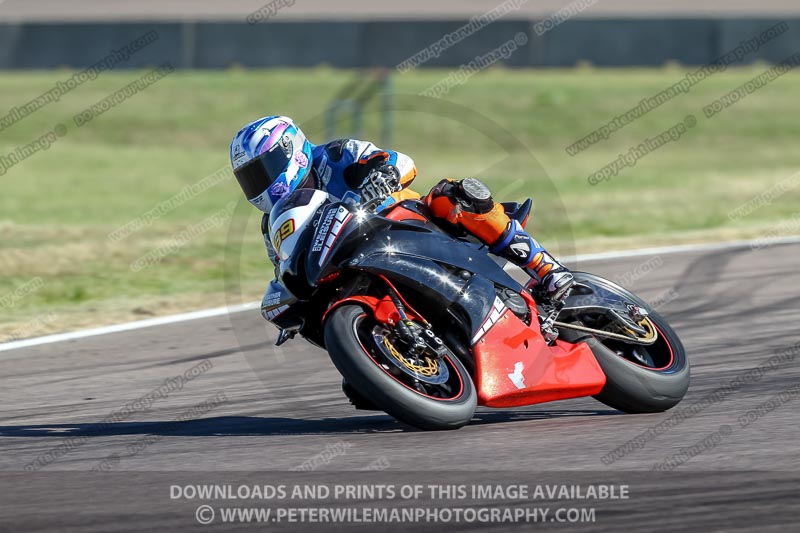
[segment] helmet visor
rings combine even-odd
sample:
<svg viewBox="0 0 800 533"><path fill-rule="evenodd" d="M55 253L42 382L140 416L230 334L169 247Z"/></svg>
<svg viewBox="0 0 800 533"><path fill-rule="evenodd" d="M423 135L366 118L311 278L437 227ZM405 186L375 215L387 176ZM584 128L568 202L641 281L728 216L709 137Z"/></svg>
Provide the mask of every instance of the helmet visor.
<svg viewBox="0 0 800 533"><path fill-rule="evenodd" d="M269 186L286 170L289 164L290 158L277 144L271 151L265 152L234 171L235 176L247 199L251 200L264 193Z"/></svg>

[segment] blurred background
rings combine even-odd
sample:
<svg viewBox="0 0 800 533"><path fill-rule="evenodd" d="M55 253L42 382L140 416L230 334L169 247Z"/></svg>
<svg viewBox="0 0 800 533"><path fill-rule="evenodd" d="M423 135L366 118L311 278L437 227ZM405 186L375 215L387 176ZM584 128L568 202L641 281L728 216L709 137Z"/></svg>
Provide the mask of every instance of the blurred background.
<svg viewBox="0 0 800 533"><path fill-rule="evenodd" d="M737 1L679 0L645 3L632 0L399 2L292 0L220 2L208 0L0 0L0 341L259 299L271 275L259 228L260 214L246 203L229 169L228 148L231 138L245 123L266 115L283 114L296 118L314 143L353 135L411 155L420 172L414 188L423 193L441 177L481 176L502 200L535 199L534 235L560 255L670 244L798 235L800 95L800 4L792 0Z"/></svg>

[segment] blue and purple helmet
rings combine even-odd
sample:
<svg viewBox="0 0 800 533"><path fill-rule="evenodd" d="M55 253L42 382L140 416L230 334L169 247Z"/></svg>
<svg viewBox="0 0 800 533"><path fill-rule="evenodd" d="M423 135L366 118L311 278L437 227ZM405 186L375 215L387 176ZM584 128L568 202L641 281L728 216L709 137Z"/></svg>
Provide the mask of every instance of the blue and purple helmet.
<svg viewBox="0 0 800 533"><path fill-rule="evenodd" d="M312 153L313 146L292 119L284 116L270 116L254 121L239 131L231 143L230 154L234 174L248 201L267 214L277 200L294 190L304 186L311 175Z"/></svg>

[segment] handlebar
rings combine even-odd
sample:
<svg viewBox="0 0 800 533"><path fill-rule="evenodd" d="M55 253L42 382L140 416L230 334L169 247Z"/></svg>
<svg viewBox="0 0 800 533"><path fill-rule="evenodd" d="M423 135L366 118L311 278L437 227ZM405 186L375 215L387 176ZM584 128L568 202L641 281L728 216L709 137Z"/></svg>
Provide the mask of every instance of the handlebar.
<svg viewBox="0 0 800 533"><path fill-rule="evenodd" d="M377 207L385 201L385 199L377 198L377 197L359 205L360 208L366 211L371 211L369 212L375 213Z"/></svg>

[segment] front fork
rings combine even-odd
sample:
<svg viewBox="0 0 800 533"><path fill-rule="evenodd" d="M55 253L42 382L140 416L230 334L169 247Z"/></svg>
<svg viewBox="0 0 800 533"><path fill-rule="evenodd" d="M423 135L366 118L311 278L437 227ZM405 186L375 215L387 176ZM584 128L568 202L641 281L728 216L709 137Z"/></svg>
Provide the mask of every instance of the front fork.
<svg viewBox="0 0 800 533"><path fill-rule="evenodd" d="M443 341L431 328L430 324L421 317L424 326L415 323L407 316L404 305L391 286L389 289L389 296L396 308L400 318L394 326L393 330L397 337L407 345L410 353L414 355L420 355L427 350L431 350L437 355L437 359L442 359L447 351Z"/></svg>
<svg viewBox="0 0 800 533"><path fill-rule="evenodd" d="M430 323L421 315L414 310L409 308L390 281L382 276L378 276L386 284L386 295L381 298L375 296L355 295L344 298L334 303L326 312L322 321L336 307L348 302L358 304L371 310L376 321L384 325L394 336L398 340L407 347L409 354L418 355L430 350L440 359L447 353L446 346L440 337L433 331Z"/></svg>

